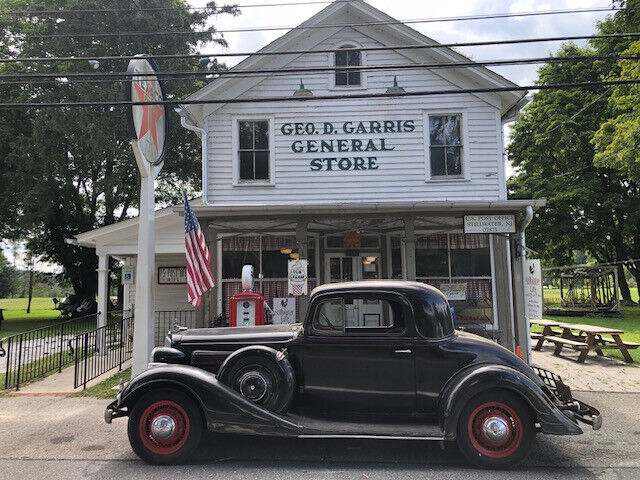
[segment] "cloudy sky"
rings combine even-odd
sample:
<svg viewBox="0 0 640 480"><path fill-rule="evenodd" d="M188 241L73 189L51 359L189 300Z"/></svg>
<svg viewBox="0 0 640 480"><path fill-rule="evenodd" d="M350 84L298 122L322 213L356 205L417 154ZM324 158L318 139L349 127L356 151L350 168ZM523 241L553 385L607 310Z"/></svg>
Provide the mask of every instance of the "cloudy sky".
<svg viewBox="0 0 640 480"><path fill-rule="evenodd" d="M587 35L593 33L597 21L606 17L606 12L451 22L412 24L413 28L441 43L463 42L518 38L571 35ZM600 7L611 6L610 0L436 0L368 0L370 4L399 20L463 16L494 13L521 12ZM241 8L242 14L237 17L223 15L213 21L218 30L268 26L296 26L325 7L327 4L290 6ZM463 48L461 52L475 60L486 60L545 56L559 48L559 42L548 43ZM226 33L225 37L229 44L227 51L253 52L285 33L284 29L279 31L268 31L233 33ZM494 70L520 85L531 84L535 80L537 66L533 65L494 68ZM12 264L25 268L23 249L0 243L2 249ZM296 0L237 0L226 2L220 0L219 4L234 3L241 5L290 2ZM57 267L36 262L36 270L57 270ZM204 7L209 0L188 0L193 7ZM228 65L236 64L242 58L224 58ZM214 52L225 50L209 46L203 51Z"/></svg>
<svg viewBox="0 0 640 480"><path fill-rule="evenodd" d="M416 24L410 24L414 28L441 43L480 41L502 39L569 35L593 34L597 21L606 17L606 12L570 14L531 17ZM399 20L450 17L497 13L520 12L600 7L610 7L611 0L455 0L451 1L433 0L368 0L370 4ZM290 6L241 8L242 13L238 17L220 16L214 23L218 29L266 26L295 26L324 8L327 4ZM464 48L461 52L475 60L486 60L545 56L557 49L560 42ZM229 45L228 51L256 51L287 31L224 33ZM528 84L535 80L537 66L533 65L494 68L496 71L519 84ZM236 0L237 5L291 2L295 0ZM208 0L188 0L192 6L205 6ZM225 59L230 66L240 59ZM222 51L212 49L206 51Z"/></svg>

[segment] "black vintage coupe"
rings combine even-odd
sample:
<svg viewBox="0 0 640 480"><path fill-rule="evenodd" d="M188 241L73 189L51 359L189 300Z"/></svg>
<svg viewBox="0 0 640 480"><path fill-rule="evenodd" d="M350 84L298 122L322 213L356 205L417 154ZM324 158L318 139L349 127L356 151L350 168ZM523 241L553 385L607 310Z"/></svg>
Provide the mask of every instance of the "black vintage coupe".
<svg viewBox="0 0 640 480"><path fill-rule="evenodd" d="M578 421L598 429L602 421L597 409L573 399L569 388L554 373L528 365L506 349L482 337L455 330L450 307L441 291L420 283L396 281L367 281L325 285L311 293L307 318L303 324L182 330L168 335L166 347L155 348L149 368L123 387L105 414L108 424L115 417L129 416L128 431L130 443L137 454L151 463L174 463L184 461L195 450L205 429L215 432L312 438L357 438L456 441L464 455L478 466L493 468L509 467L526 457L537 431L549 434L573 435L582 433Z"/></svg>

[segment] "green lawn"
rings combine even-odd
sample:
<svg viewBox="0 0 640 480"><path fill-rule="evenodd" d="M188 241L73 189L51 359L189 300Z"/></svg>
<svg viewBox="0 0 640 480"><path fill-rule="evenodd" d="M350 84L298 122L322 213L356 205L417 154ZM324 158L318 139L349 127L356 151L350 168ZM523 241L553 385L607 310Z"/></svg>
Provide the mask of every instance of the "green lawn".
<svg viewBox="0 0 640 480"><path fill-rule="evenodd" d="M560 297L560 289L555 287L543 287L543 293L544 301L546 305L559 305L561 300ZM632 299L637 302L639 301L639 295L638 288L630 288L631 292Z"/></svg>
<svg viewBox="0 0 640 480"><path fill-rule="evenodd" d="M54 309L54 304L51 298L45 297L34 297L32 301L30 314L26 313L28 298L22 298L0 299L0 308L3 309L4 322L0 326L0 338L49 325L53 324L60 316L60 312Z"/></svg>
<svg viewBox="0 0 640 480"><path fill-rule="evenodd" d="M590 316L576 317L547 315L543 318L565 323L599 325L598 326L620 329L626 332L620 337L625 341L640 343L640 306L634 306L630 307L621 307L622 318L618 317L608 317L589 315ZM620 352L615 350L607 350L605 355L621 359L623 358ZM640 362L640 349L630 350L630 353L634 361ZM541 327L531 329L534 331L542 331Z"/></svg>
<svg viewBox="0 0 640 480"><path fill-rule="evenodd" d="M128 368L110 377L98 384L85 390L73 394L74 397L93 397L107 399L115 398L117 391L112 388L120 384L121 380L128 382L131 377L131 368Z"/></svg>

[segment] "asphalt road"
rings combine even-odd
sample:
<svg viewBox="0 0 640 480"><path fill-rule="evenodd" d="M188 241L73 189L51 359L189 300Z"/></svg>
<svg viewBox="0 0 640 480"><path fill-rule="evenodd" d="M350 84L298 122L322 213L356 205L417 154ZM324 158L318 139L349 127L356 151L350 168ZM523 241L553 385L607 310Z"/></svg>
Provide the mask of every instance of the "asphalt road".
<svg viewBox="0 0 640 480"><path fill-rule="evenodd" d="M310 440L215 436L207 437L195 460L189 465L165 467L149 466L138 460L129 447L126 435L126 419L116 419L112 425L106 425L101 418L107 401L80 398L32 397L0 397L0 479L44 479L51 480L98 479L102 480L117 479L271 479L275 480L302 479L496 479L585 479L594 478L615 479L640 479L640 394L601 393L586 392L576 395L600 408L604 416L604 427L598 432L588 431L579 437L555 437L539 435L534 449L528 460L515 471L492 472L475 469L465 463L455 448L441 449L439 444L414 441Z"/></svg>

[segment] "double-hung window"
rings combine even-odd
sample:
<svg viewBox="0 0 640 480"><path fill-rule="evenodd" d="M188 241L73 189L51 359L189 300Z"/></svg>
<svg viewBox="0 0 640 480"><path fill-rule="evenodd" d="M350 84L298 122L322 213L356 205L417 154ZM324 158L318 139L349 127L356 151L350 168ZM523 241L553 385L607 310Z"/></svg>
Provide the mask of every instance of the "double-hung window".
<svg viewBox="0 0 640 480"><path fill-rule="evenodd" d="M270 144L269 133L270 129L268 120L240 120L238 123L238 155L239 169L238 180L241 182L251 182L255 181L266 182L270 181Z"/></svg>
<svg viewBox="0 0 640 480"><path fill-rule="evenodd" d="M355 47L351 45L345 45L338 50L335 54L335 67L337 68L335 74L335 86L340 87L361 86L361 71L353 68L354 67L359 67L362 63L360 50L354 50ZM339 69L339 67L349 67L345 69Z"/></svg>
<svg viewBox="0 0 640 480"><path fill-rule="evenodd" d="M432 178L439 178L454 177L459 178L463 176L463 155L462 114L448 114L444 115L428 115L429 129L429 150L430 172Z"/></svg>

